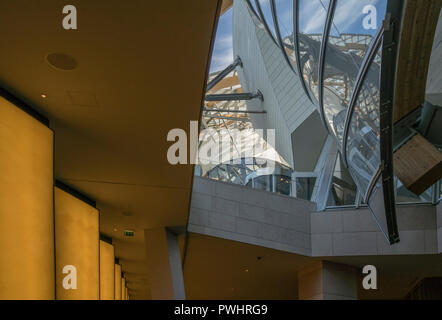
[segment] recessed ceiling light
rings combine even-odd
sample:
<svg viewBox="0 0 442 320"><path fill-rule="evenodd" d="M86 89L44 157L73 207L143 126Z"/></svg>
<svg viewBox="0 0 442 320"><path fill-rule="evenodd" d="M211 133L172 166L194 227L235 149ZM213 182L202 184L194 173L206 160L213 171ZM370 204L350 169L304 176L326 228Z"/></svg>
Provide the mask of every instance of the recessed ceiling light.
<svg viewBox="0 0 442 320"><path fill-rule="evenodd" d="M43 99L47 98L47 95L43 93L42 92L41 96Z"/></svg>

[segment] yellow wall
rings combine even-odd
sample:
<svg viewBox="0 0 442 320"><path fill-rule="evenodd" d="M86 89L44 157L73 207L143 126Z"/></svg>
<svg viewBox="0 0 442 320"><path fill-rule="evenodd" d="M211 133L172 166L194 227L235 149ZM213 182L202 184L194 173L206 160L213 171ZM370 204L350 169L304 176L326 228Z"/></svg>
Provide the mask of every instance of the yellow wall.
<svg viewBox="0 0 442 320"><path fill-rule="evenodd" d="M125 279L123 276L121 279L121 300L126 300L125 293L126 284L125 283Z"/></svg>
<svg viewBox="0 0 442 320"><path fill-rule="evenodd" d="M63 300L94 300L99 299L99 215L98 210L55 186L55 228L56 250L56 298ZM77 273L77 289L66 290L63 286L63 278L68 275L62 273L63 269L67 265L72 265L76 267Z"/></svg>
<svg viewBox="0 0 442 320"><path fill-rule="evenodd" d="M122 270L121 269L121 265L117 264L115 264L115 300L121 300L122 296L121 298L121 274Z"/></svg>
<svg viewBox="0 0 442 320"><path fill-rule="evenodd" d="M54 243L53 210L53 132L38 121L0 96L0 299L54 299Z"/></svg>
<svg viewBox="0 0 442 320"><path fill-rule="evenodd" d="M100 240L100 300L114 300L115 296L115 267L114 246L106 242Z"/></svg>

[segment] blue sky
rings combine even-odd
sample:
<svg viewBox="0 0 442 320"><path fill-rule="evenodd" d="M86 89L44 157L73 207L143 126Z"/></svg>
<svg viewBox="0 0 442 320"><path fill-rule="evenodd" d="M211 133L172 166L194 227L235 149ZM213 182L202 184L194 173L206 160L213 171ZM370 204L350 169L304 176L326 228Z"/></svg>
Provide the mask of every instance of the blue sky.
<svg viewBox="0 0 442 320"><path fill-rule="evenodd" d="M334 36L340 33L346 33L369 34L374 35L379 27L385 14L387 0L366 0L362 1L350 0L340 0L337 3L333 20L333 24L331 32ZM318 33L322 32L326 14L326 8L328 8L329 0L323 0L307 1L300 1L300 22L300 31L304 33ZM370 5L377 9L376 29L363 29L363 21L367 14L363 8Z"/></svg>
<svg viewBox="0 0 442 320"><path fill-rule="evenodd" d="M362 27L362 21L366 14L363 11L363 7L368 4L374 5L377 9L377 21L378 27L382 20L385 14L386 4L386 0L367 0L363 1L349 0L340 0L338 4L333 22L332 34L345 33L350 33L375 34L376 30L364 30ZM232 35L233 10L231 9L220 17L217 30L211 64L210 73L221 70L233 62ZM318 33L322 32L326 11L324 8L328 7L329 0L304 0L300 2L300 31L306 33ZM277 14L281 24L281 30L283 37L293 32L292 0L276 0ZM272 29L272 23L270 8L267 0L261 1L263 11Z"/></svg>
<svg viewBox="0 0 442 320"><path fill-rule="evenodd" d="M232 12L232 8L219 18L218 27L215 39L210 70L210 73L221 70L233 62L232 37L232 22L233 17Z"/></svg>

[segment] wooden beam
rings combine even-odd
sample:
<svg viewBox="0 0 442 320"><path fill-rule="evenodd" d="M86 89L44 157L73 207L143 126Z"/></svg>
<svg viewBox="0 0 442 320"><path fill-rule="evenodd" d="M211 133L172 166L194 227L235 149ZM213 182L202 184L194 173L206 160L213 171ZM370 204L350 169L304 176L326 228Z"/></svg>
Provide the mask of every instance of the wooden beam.
<svg viewBox="0 0 442 320"><path fill-rule="evenodd" d="M209 92L212 93L222 89L239 85L240 83L237 75L234 76L225 78L215 85Z"/></svg>
<svg viewBox="0 0 442 320"><path fill-rule="evenodd" d="M435 32L442 4L442 0L407 0L403 17L399 47L396 81L394 108L394 121L395 123L418 107L425 101L425 92L428 70Z"/></svg>
<svg viewBox="0 0 442 320"><path fill-rule="evenodd" d="M233 6L233 0L223 0L222 4L221 11L220 15L222 15L227 11Z"/></svg>
<svg viewBox="0 0 442 320"><path fill-rule="evenodd" d="M440 179L442 178L442 153L433 145L422 136L417 134L394 153L393 157L394 161L394 167L395 175L401 180L405 187L417 195L421 194Z"/></svg>

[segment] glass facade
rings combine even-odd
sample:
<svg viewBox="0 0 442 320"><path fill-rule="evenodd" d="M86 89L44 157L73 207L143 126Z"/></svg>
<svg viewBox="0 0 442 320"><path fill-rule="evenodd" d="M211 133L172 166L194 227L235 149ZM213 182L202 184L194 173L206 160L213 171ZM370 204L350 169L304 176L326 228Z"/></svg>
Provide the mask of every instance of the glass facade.
<svg viewBox="0 0 442 320"><path fill-rule="evenodd" d="M352 96L359 73L369 46L374 40L375 35L380 27L380 23L385 15L386 4L386 0L363 1L349 0L340 0L336 2L333 18L330 23L330 32L327 40L324 60L323 79L323 108L326 120L330 130L337 138L338 143L342 142L346 116L349 109ZM368 17L365 8L371 8L375 14L372 19L376 21L363 21Z"/></svg>
<svg viewBox="0 0 442 320"><path fill-rule="evenodd" d="M294 9L292 0L276 0L273 2L274 6L274 21L276 28L279 44L282 48L283 52L289 64L294 71L297 59L296 56L295 45L293 36L294 32Z"/></svg>
<svg viewBox="0 0 442 320"><path fill-rule="evenodd" d="M357 192L357 188L348 170L345 166L339 154L336 162L331 184L328 200L327 198L327 206L333 207L338 206L343 206L354 205L356 200Z"/></svg>
<svg viewBox="0 0 442 320"><path fill-rule="evenodd" d="M291 187L292 181L291 172L290 168L278 164L276 168L262 168L255 171L247 176L246 181L246 185L253 188L281 194L289 196L293 196Z"/></svg>
<svg viewBox="0 0 442 320"><path fill-rule="evenodd" d="M316 177L297 177L296 180L296 197L302 199L307 200L311 200L313 195L314 188L316 181Z"/></svg>
<svg viewBox="0 0 442 320"><path fill-rule="evenodd" d="M357 99L351 114L348 131L345 152L352 176L359 189L366 200L366 194L373 179L380 167L381 160L380 151L380 120L379 115L380 93L380 58L373 61L363 82ZM378 53L377 57L381 56Z"/></svg>
<svg viewBox="0 0 442 320"><path fill-rule="evenodd" d="M302 74L301 81L305 81L306 85L310 92L310 96L314 98L317 103L320 95L318 88L319 84L319 80L318 76L321 45L329 4L329 0L299 0L298 3L298 22L297 20L298 30L297 39L299 50L301 74Z"/></svg>
<svg viewBox="0 0 442 320"><path fill-rule="evenodd" d="M258 10L256 3L256 1L254 0L246 0L248 4L252 9L255 15L259 15Z"/></svg>
<svg viewBox="0 0 442 320"><path fill-rule="evenodd" d="M393 151L386 141L390 138L382 137L381 105L382 49L384 30L383 22L387 12L388 0L303 0L293 1L261 0L255 4L259 13L259 17L270 35L277 43L291 65L296 65L299 78L308 96L315 103L329 133L334 136L340 152L331 185L328 204L334 206L367 203L380 227L392 243L398 240L394 201L394 183L390 172L381 167L385 154ZM248 7L253 10L251 3Z"/></svg>
<svg viewBox="0 0 442 320"><path fill-rule="evenodd" d="M257 2L258 11L262 20L262 21L266 27L269 31L273 39L276 41L277 33L276 35L276 30L272 14L272 9L271 4L269 0L256 0Z"/></svg>
<svg viewBox="0 0 442 320"><path fill-rule="evenodd" d="M394 16L395 10L388 0L245 0L257 28L266 32L288 62L289 66L298 77L306 94L316 106L330 135L334 137L339 151L334 167L328 166L330 172L329 191L324 197L325 207L351 207L368 206L378 225L391 243L398 241L395 207L395 203L436 203L441 197L440 182L417 197L410 191L385 167L390 167L392 147L388 142L391 136L385 109L381 112L386 100L391 99L382 81L391 71L382 60L385 54L384 45L390 46L391 28L384 29L387 12ZM291 175L257 174L263 168L239 168L224 164L209 172L210 177L223 180L228 171L230 176L242 178L228 178L259 189L276 192L314 201L316 177L298 177L296 172Z"/></svg>
<svg viewBox="0 0 442 320"><path fill-rule="evenodd" d="M231 101L206 101L202 117L201 130L198 148L198 164L195 168L195 174L207 178L224 182L249 186L254 188L287 195L291 195L291 170L288 164L264 138L264 131L254 129L251 119L252 114L248 112L245 100L233 100ZM229 94L243 92L236 71L232 71L218 84L211 89L211 93L222 94ZM215 157L207 154L206 149L211 151L215 148L220 151ZM209 75L209 82L220 73L216 72Z"/></svg>

